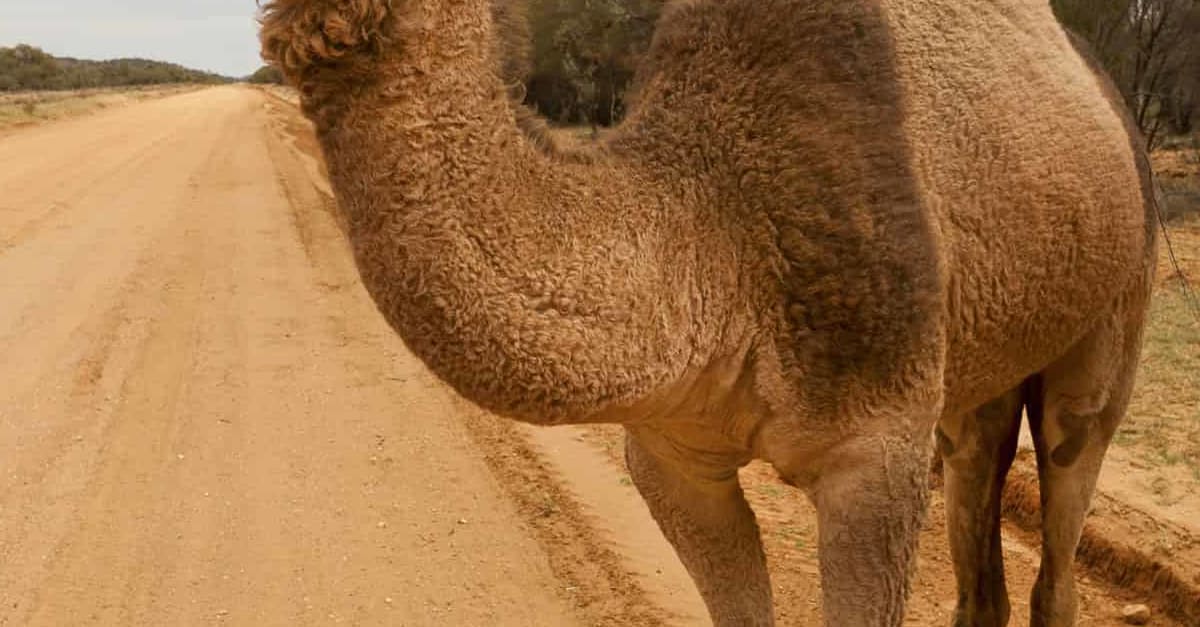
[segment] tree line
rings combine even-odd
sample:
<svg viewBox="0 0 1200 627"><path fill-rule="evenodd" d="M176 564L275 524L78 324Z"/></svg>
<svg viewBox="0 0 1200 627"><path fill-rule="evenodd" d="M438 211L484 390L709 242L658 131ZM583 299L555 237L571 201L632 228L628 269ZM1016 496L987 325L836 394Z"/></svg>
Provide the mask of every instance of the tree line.
<svg viewBox="0 0 1200 627"><path fill-rule="evenodd" d="M187 68L174 64L137 58L94 61L53 56L34 46L20 44L13 47L0 47L0 92L34 90L63 90L105 87L115 87L178 83L222 83L231 79L215 74Z"/></svg>

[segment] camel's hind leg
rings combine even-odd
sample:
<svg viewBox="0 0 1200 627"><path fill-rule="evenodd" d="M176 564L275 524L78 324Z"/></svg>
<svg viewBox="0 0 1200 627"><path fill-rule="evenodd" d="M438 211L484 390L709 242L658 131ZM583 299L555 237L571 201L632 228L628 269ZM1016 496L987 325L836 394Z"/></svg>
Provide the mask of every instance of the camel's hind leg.
<svg viewBox="0 0 1200 627"><path fill-rule="evenodd" d="M1023 407L1020 390L1016 389L963 416L943 420L937 430L938 447L944 462L947 525L958 589L958 598L953 625L957 627L1002 627L1008 623L1010 608L1005 581L1000 528L1001 498L1005 477L1015 456Z"/></svg>
<svg viewBox="0 0 1200 627"><path fill-rule="evenodd" d="M1060 360L1029 381L1026 400L1036 451L1041 490L1043 531L1042 563L1032 596L1031 623L1034 627L1063 627L1074 625L1078 611L1073 569L1074 557L1105 452L1125 412L1130 398L1141 345L1141 334L1148 295L1141 285L1117 305L1116 313L1097 327Z"/></svg>
<svg viewBox="0 0 1200 627"><path fill-rule="evenodd" d="M631 477L660 527L694 580L716 626L762 627L773 625L773 604L765 558L755 517L744 497L736 473L741 459L731 455L709 454L680 446L661 432L644 428L627 428L626 455Z"/></svg>

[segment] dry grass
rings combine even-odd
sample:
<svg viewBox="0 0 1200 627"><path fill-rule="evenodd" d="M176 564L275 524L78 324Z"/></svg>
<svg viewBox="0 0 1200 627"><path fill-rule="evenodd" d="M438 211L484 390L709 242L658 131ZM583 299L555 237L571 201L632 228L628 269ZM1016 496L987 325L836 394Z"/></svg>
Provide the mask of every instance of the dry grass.
<svg viewBox="0 0 1200 627"><path fill-rule="evenodd" d="M0 94L0 131L78 116L115 106L189 91L200 88L193 85L159 85L161 86L43 92L20 92Z"/></svg>
<svg viewBox="0 0 1200 627"><path fill-rule="evenodd" d="M1116 446L1128 449L1147 466L1153 468L1184 466L1188 475L1200 483L1200 313L1184 292L1180 272L1194 287L1200 283L1200 136L1171 143L1170 149L1159 150L1152 159L1168 205L1164 212L1169 221L1168 233L1181 269L1171 263L1165 241L1159 247L1158 282L1147 328L1138 381L1129 415L1116 438Z"/></svg>
<svg viewBox="0 0 1200 627"><path fill-rule="evenodd" d="M1177 272L1167 258L1166 246L1161 246L1159 280L1147 328L1137 387L1129 414L1117 438L1117 445L1126 448L1151 467L1186 465L1192 477L1200 482L1200 320L1182 290ZM1170 226L1171 238L1185 275L1195 284L1200 278L1200 216L1194 213L1188 218L1174 222ZM1194 177L1200 179L1200 171Z"/></svg>
<svg viewBox="0 0 1200 627"><path fill-rule="evenodd" d="M1137 386L1129 414L1116 439L1116 445L1126 449L1150 468L1185 466L1189 475L1200 484L1200 316L1185 294L1178 269L1171 263L1166 242L1161 242L1158 269L1158 281L1147 328ZM1156 151L1153 161L1166 198L1169 236L1184 276L1195 286L1200 282L1200 140L1200 136L1172 142L1170 149Z"/></svg>
<svg viewBox="0 0 1200 627"><path fill-rule="evenodd" d="M300 101L299 94L294 88L285 85L265 84L255 85L256 88L268 94L294 106L300 106Z"/></svg>
<svg viewBox="0 0 1200 627"><path fill-rule="evenodd" d="M1154 163L1158 178L1163 190L1167 206L1165 211L1167 218L1172 220L1184 217L1200 214L1200 135L1195 135L1190 138L1173 142L1171 148L1158 151L1154 156Z"/></svg>

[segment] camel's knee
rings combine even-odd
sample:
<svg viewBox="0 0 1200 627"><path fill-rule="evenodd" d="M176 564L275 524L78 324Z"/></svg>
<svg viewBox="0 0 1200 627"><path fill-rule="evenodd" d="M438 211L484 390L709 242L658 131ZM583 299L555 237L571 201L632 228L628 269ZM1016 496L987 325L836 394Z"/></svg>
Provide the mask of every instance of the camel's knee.
<svg viewBox="0 0 1200 627"><path fill-rule="evenodd" d="M816 480L809 489L817 508L841 509L851 505L913 503L916 509L922 509L928 493L928 468L933 449L932 442L916 438L879 436L875 437L862 437L841 445L824 455Z"/></svg>
<svg viewBox="0 0 1200 627"><path fill-rule="evenodd" d="M1039 462L1059 468L1070 468L1081 461L1098 463L1125 414L1133 389L1141 347L1141 327L1144 321L1144 309L1135 301L1127 304L1094 329L1061 358L1026 383L1025 392L1030 410L1030 424L1039 454Z"/></svg>

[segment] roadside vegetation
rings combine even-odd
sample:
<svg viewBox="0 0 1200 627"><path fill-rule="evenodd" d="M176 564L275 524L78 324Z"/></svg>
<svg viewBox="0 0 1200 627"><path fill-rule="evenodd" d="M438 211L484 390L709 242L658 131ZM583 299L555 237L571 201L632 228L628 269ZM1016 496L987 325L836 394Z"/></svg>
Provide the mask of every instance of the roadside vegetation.
<svg viewBox="0 0 1200 627"><path fill-rule="evenodd" d="M197 89L196 85L159 85L144 87L109 88L61 91L43 91L0 93L0 133L16 128L83 115L111 107Z"/></svg>
<svg viewBox="0 0 1200 627"><path fill-rule="evenodd" d="M532 70L526 81L526 102L551 121L564 125L588 125L611 126L623 116L634 73L649 45L662 3L658 0L530 0L528 15L533 57Z"/></svg>
<svg viewBox="0 0 1200 627"><path fill-rule="evenodd" d="M252 84L267 85L281 85L285 83L281 72L275 66L263 66L246 78L246 81Z"/></svg>
<svg viewBox="0 0 1200 627"><path fill-rule="evenodd" d="M1193 291L1200 280L1200 131L1187 138L1175 138L1154 153L1155 170L1166 201L1167 241L1160 240L1158 282L1146 330L1139 378L1130 412L1116 439L1117 445L1129 449L1145 467L1155 473L1149 485L1162 501L1168 502L1187 496L1200 499L1200 308Z"/></svg>
<svg viewBox="0 0 1200 627"><path fill-rule="evenodd" d="M94 61L53 56L34 46L20 44L13 47L0 47L0 131L85 114L101 109L196 88L196 86L231 82L229 78L168 63L141 59L122 59Z"/></svg>
<svg viewBox="0 0 1200 627"><path fill-rule="evenodd" d="M21 44L10 48L0 47L0 93L26 91L91 89L172 84L216 84L233 80L216 74L190 69L174 64L143 59L122 59L95 61L53 56L34 46Z"/></svg>

